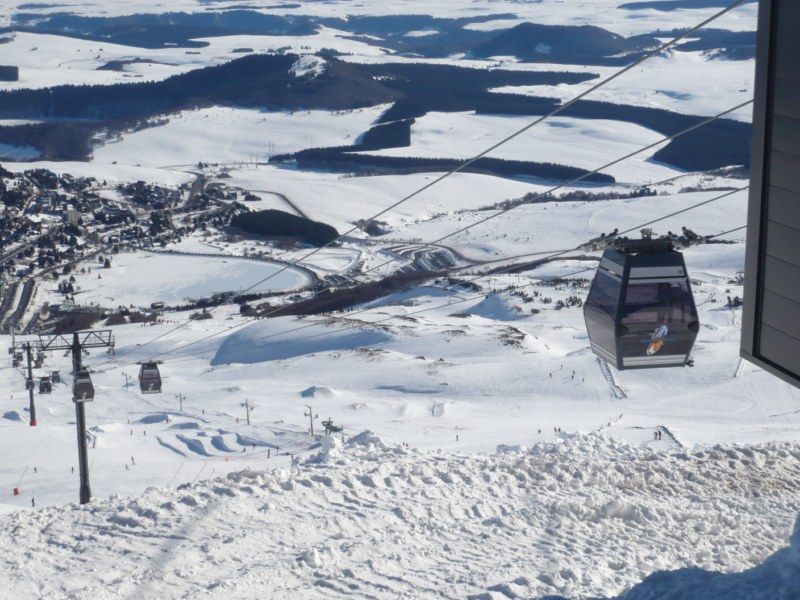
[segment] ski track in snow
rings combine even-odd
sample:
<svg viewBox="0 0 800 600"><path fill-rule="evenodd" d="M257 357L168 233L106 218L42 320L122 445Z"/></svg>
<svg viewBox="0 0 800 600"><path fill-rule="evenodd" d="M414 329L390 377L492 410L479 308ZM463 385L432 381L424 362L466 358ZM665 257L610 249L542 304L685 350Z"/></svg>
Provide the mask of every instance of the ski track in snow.
<svg viewBox="0 0 800 600"><path fill-rule="evenodd" d="M350 439L344 447L334 438L322 438L322 451L301 465L273 471L239 471L218 479L167 489L151 489L137 499L112 499L83 508L76 505L15 512L0 518L0 573L7 597L90 598L428 598L537 598L551 593L575 598L617 595L654 572L691 567L726 573L756 568L735 576L705 577L707 598L731 585L751 598L791 597L800 580L799 533L793 548L784 549L800 507L800 445L786 443L744 447L720 446L696 452L654 452L595 434L570 434L529 448L506 448L497 454L463 456L388 446L366 431ZM679 573L658 573L657 578L684 577ZM647 582L634 589L646 598Z"/></svg>

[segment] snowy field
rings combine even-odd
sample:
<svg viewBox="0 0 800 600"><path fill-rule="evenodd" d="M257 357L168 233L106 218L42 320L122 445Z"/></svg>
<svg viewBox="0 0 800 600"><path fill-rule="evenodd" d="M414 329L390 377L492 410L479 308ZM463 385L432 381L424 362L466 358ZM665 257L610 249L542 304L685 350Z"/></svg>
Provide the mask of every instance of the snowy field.
<svg viewBox="0 0 800 600"><path fill-rule="evenodd" d="M362 42L344 39L347 33L323 27L313 36L250 36L238 35L197 39L209 45L189 51L183 47L151 49L45 34L16 32L10 42L0 44L0 64L14 64L20 67L19 82L0 82L0 90L48 87L54 85L78 85L82 84L105 85L116 83L137 83L160 80L196 69L240 58L244 54L233 51L243 47L252 48L254 53L264 53L287 47L296 52L317 52L325 48L332 48L344 53L368 56L383 54L379 48ZM122 61L119 69L99 69L111 61ZM168 10L178 9L172 3ZM135 12L139 12L139 2Z"/></svg>
<svg viewBox="0 0 800 600"><path fill-rule="evenodd" d="M556 117L543 123L535 129L511 141L491 154L491 158L561 164L592 170L609 162L615 157L622 157L638 149L663 139L663 135L640 126L616 121L561 118ZM432 112L416 120L411 131L411 146L364 153L388 156L408 156L428 158L448 158L467 159L479 153L520 129L532 121L531 117L510 117L464 113L442 113ZM622 164L608 169L604 173L615 177L619 183L639 184L661 180L680 174L677 170L649 159L662 146L658 146Z"/></svg>
<svg viewBox="0 0 800 600"><path fill-rule="evenodd" d="M227 182L231 185L260 192L278 192L284 194L313 219L329 223L340 231L351 228L352 222L381 211L401 198L441 175L440 173L362 177L349 177L323 172L307 172L270 166L233 169ZM380 218L394 225L428 219L442 213L452 213L461 209L474 209L523 195L532 190L545 190L545 186L490 176L463 173L454 175L438 184L429 191L389 212ZM287 209L276 200L269 200L272 208Z"/></svg>
<svg viewBox="0 0 800 600"><path fill-rule="evenodd" d="M368 129L387 107L378 106L370 108L338 113L307 111L292 113L224 108L218 107L185 112L169 117L169 123L130 134L124 134L120 140L100 147L94 153L94 162L101 163L141 164L146 166L195 165L200 161L218 163L265 161L269 155L295 152L310 147L351 145L359 135Z"/></svg>
<svg viewBox="0 0 800 600"><path fill-rule="evenodd" d="M112 256L112 266L108 269L97 267L84 274L76 274L76 300L84 304L97 304L110 307L123 306L149 307L151 302L160 301L170 304L178 304L191 299L207 298L215 293L239 291L269 277L281 269L282 265L238 258L221 258L169 255L138 252ZM305 285L309 282L306 275L296 270L288 269L263 284L252 289L252 293L282 290L291 290Z"/></svg>

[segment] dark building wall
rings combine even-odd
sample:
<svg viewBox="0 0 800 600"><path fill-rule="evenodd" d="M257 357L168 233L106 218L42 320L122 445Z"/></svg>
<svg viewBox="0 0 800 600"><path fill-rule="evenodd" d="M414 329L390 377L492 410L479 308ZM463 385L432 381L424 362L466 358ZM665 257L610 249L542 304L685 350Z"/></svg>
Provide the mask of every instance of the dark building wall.
<svg viewBox="0 0 800 600"><path fill-rule="evenodd" d="M796 0L761 0L752 150L745 293L742 340L742 356L800 387L800 2Z"/></svg>
<svg viewBox="0 0 800 600"><path fill-rule="evenodd" d="M18 67L14 66L4 66L0 65L0 81L18 81L19 77L19 71Z"/></svg>

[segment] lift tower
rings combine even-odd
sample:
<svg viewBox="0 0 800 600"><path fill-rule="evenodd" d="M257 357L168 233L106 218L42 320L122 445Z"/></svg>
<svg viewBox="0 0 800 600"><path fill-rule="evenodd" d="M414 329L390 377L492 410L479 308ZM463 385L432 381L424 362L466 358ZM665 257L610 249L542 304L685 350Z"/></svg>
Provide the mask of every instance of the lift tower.
<svg viewBox="0 0 800 600"><path fill-rule="evenodd" d="M21 353L25 354L27 362L27 369L26 388L29 394L29 420L30 426L37 426L37 421L34 398L34 383L32 371L32 351L34 347L33 343L29 341L12 341L11 354Z"/></svg>
<svg viewBox="0 0 800 600"><path fill-rule="evenodd" d="M80 477L80 488L79 499L81 504L88 504L91 499L91 491L89 481L88 453L86 433L85 402L93 400L94 395L90 379L88 383L90 393L79 390L80 377L88 378L88 374L82 367L82 354L85 349L94 348L113 348L114 344L113 337L111 330L88 330L73 333L70 340L69 334L45 335L39 335L41 351L69 350L72 356L73 370L73 402L75 403Z"/></svg>

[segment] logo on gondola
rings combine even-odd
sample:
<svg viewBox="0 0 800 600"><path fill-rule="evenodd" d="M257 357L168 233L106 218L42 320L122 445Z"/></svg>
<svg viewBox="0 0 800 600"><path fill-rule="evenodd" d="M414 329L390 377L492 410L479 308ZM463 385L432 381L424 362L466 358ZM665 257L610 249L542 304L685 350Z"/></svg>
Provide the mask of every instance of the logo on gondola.
<svg viewBox="0 0 800 600"><path fill-rule="evenodd" d="M650 356L657 354L661 349L665 343L668 332L668 328L666 325L662 325L655 330L651 337L649 345L647 348L647 355Z"/></svg>

